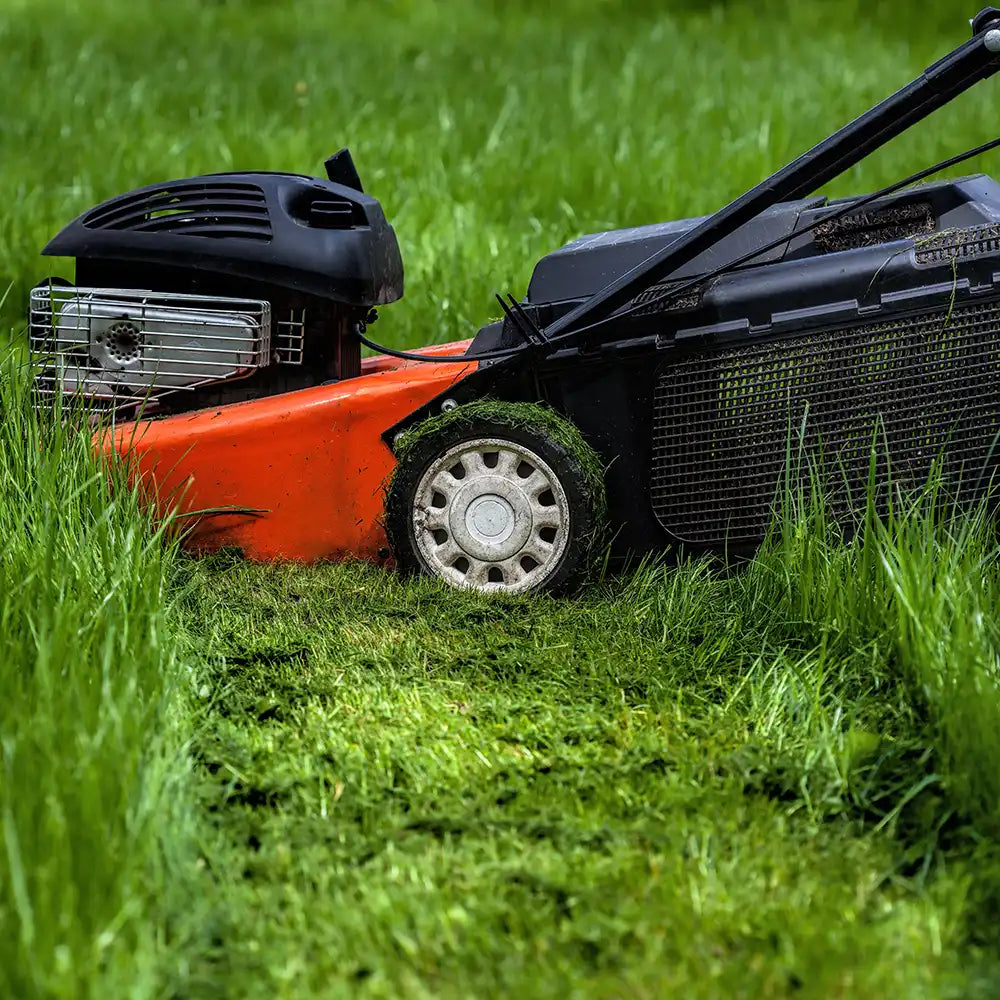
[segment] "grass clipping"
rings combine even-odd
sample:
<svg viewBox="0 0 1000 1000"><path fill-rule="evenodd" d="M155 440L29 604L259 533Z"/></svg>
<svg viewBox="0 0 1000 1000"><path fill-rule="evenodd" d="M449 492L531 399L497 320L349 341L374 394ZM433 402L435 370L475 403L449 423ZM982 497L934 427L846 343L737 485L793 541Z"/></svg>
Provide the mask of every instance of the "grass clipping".
<svg viewBox="0 0 1000 1000"><path fill-rule="evenodd" d="M584 542L593 556L604 545L608 521L608 510L604 477L605 467L600 457L573 422L550 407L540 403L512 402L487 398L465 404L427 419L402 433L397 439L394 446L398 464L389 483L389 490L399 471L414 453L418 445L429 437L454 428L467 428L472 435L485 424L502 424L511 428L530 432L549 439L572 456L580 470L584 490L592 505L594 528Z"/></svg>

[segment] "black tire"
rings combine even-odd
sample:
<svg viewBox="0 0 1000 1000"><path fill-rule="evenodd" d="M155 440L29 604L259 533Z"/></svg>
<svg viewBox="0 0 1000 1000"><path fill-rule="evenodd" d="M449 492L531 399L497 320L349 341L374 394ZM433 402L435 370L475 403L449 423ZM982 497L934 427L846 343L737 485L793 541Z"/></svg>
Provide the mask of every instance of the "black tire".
<svg viewBox="0 0 1000 1000"><path fill-rule="evenodd" d="M585 580L602 542L607 518L602 463L574 425L562 416L540 405L483 401L464 405L428 420L403 436L397 445L398 466L388 490L385 525L397 565L405 572L438 577L454 585L501 592L564 592Z"/></svg>

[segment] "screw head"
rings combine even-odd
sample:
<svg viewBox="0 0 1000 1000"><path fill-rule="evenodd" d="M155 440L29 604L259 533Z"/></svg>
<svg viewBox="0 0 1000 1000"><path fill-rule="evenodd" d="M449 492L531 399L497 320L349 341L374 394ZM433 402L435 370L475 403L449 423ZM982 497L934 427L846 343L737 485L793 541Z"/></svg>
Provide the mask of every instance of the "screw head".
<svg viewBox="0 0 1000 1000"><path fill-rule="evenodd" d="M984 36L984 43L989 52L996 53L1000 52L1000 30L994 28L986 32Z"/></svg>
<svg viewBox="0 0 1000 1000"><path fill-rule="evenodd" d="M448 398L443 401L441 405L441 411L445 413L455 409L458 405L457 401L452 398ZM999 31L997 35L1000 35Z"/></svg>

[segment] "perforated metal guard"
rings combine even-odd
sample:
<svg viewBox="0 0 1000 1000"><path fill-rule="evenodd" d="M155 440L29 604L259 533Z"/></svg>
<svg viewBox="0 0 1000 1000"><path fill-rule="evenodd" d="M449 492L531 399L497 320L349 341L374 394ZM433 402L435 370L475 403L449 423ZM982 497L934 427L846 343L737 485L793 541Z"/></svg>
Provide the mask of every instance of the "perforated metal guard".
<svg viewBox="0 0 1000 1000"><path fill-rule="evenodd" d="M226 298L137 290L41 285L31 291L29 319L29 344L35 366L35 383L38 396L75 395L122 404L140 403L173 392L248 376L271 362L271 315L268 301Z"/></svg>
<svg viewBox="0 0 1000 1000"><path fill-rule="evenodd" d="M664 366L657 380L654 401L651 501L661 526L683 540L706 545L760 541L771 519L776 488L782 479L788 444L810 456L829 480L835 509L844 510L864 490L875 429L879 479L886 478L884 455L888 451L893 482L925 482L935 460L944 455L946 475L964 486L985 481L1000 455L992 454L1000 426L1000 302L993 301L948 311L700 353Z"/></svg>

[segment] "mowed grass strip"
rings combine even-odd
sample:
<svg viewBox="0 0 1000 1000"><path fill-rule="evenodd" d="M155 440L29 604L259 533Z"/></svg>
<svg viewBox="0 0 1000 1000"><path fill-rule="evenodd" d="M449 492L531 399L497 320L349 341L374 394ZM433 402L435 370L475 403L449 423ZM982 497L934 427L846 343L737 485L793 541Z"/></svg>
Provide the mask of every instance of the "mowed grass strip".
<svg viewBox="0 0 1000 1000"><path fill-rule="evenodd" d="M346 567L265 570L222 558L191 567L200 576L184 615L196 643L214 652L203 691L210 715L196 752L214 833L206 844L213 879L236 923L225 937L230 996L252 984L264 995L299 996L634 995L752 996L989 996L1000 973L988 920L1000 875L993 838L997 809L987 801L996 716L993 622L978 612L1000 598L991 535L982 516L950 518L932 489L907 516L870 523L848 544L816 507L789 511L789 530L740 573L721 577L702 564L644 571L570 601L489 599L422 584L405 586L380 572ZM929 596L919 604L908 581L922 581ZM951 586L976 574L974 589Z"/></svg>
<svg viewBox="0 0 1000 1000"><path fill-rule="evenodd" d="M78 440L35 446L18 389L5 407L4 590L9 695L4 713L4 853L0 860L1 984L10 996L665 996L995 996L997 990L996 723L997 581L993 535L983 519L943 516L932 492L909 518L876 521L847 544L818 510L793 502L762 558L727 579L698 564L607 581L573 600L487 600L357 567L253 567L222 559L184 566L178 579L127 493L114 502ZM17 323L31 282L71 266L35 256L59 226L103 197L170 177L233 168L320 171L323 158L344 142L398 230L407 268L407 299L384 310L373 335L398 346L467 336L489 317L493 290L523 291L535 259L579 233L711 211L913 76L966 35L964 1L919 12L895 3L657 5L573 2L540 12L533 4L180 2L144 6L109 0L6 0L0 8L5 104L0 116L0 273L14 283L5 311ZM995 134L995 83L986 83L831 186L832 195L871 189Z"/></svg>

